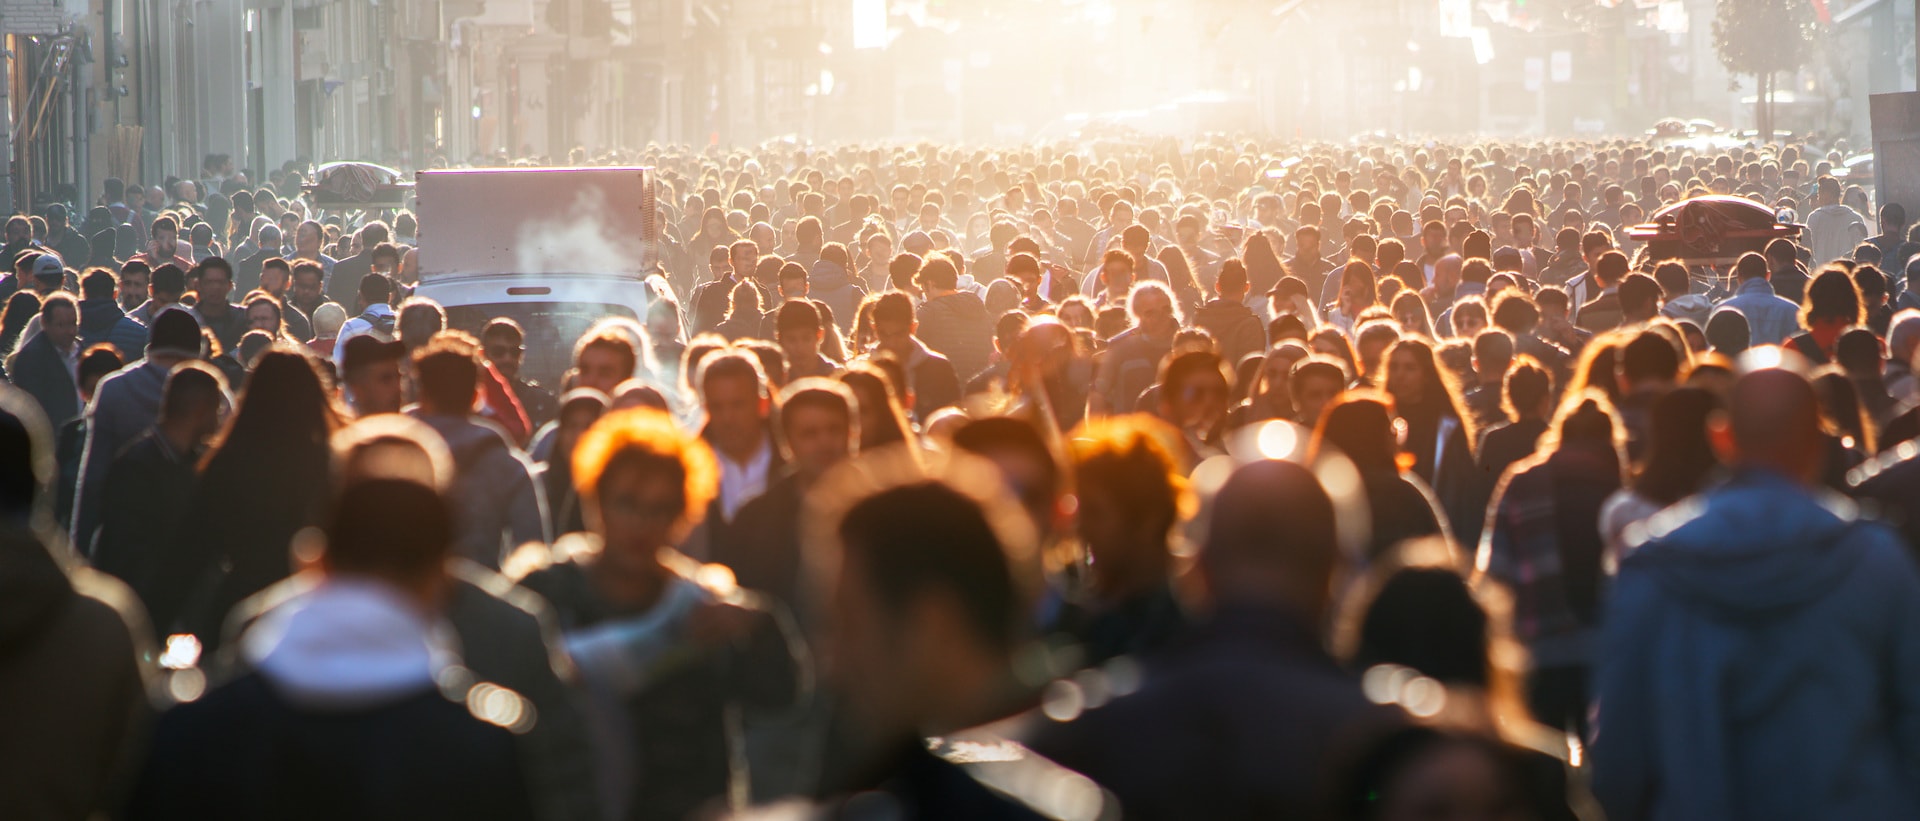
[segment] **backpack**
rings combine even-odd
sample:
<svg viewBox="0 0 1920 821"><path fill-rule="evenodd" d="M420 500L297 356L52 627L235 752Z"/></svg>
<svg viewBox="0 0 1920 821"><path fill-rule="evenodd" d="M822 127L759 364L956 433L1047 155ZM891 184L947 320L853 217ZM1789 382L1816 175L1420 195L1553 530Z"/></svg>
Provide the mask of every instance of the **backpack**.
<svg viewBox="0 0 1920 821"><path fill-rule="evenodd" d="M369 323L368 334L384 343L392 342L395 338L395 331L396 315L390 313L384 316L376 314L369 309L357 318Z"/></svg>

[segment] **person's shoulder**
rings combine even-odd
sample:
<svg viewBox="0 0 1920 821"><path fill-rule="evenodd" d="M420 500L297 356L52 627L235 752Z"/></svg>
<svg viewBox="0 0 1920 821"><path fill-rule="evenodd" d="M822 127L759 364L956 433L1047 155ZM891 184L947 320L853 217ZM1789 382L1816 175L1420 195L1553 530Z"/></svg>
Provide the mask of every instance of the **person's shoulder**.
<svg viewBox="0 0 1920 821"><path fill-rule="evenodd" d="M924 340L916 339L920 348L918 356L918 363L914 367L918 368L931 366L936 367L943 365L951 367L949 359L943 354L926 345Z"/></svg>
<svg viewBox="0 0 1920 821"><path fill-rule="evenodd" d="M73 603L64 609L60 623L65 639L61 642L70 658L91 657L111 667L118 667L124 675L137 678L144 674L141 660L152 656L147 636L148 624L144 608L131 588L115 577L88 567L80 567L68 572L69 581L75 594ZM103 672L98 663L75 668Z"/></svg>
<svg viewBox="0 0 1920 821"><path fill-rule="evenodd" d="M142 359L127 363L124 367L105 376L97 383L95 393L96 403L102 398L130 390L133 382L139 379L142 371L161 371L163 380L165 371L156 367L148 369L149 359Z"/></svg>
<svg viewBox="0 0 1920 821"><path fill-rule="evenodd" d="M271 687L259 672L249 670L214 687L199 698L173 705L160 715L153 732L156 757L180 758L204 756L219 757L235 754L235 742L252 728L267 714L287 710L286 706L274 697Z"/></svg>
<svg viewBox="0 0 1920 821"><path fill-rule="evenodd" d="M125 445L112 458L113 469L109 473L107 479L111 481L125 471L138 470L147 465L161 464L167 462L167 450L153 430L149 430Z"/></svg>
<svg viewBox="0 0 1920 821"><path fill-rule="evenodd" d="M735 516L735 522L762 524L783 519L799 509L805 494L799 476L790 473L771 482L766 491L745 502Z"/></svg>

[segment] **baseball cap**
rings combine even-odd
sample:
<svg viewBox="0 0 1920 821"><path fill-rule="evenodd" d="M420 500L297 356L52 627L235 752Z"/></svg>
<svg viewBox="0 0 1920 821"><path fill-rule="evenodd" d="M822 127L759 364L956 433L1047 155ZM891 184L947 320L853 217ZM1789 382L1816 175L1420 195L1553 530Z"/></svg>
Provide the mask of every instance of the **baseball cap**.
<svg viewBox="0 0 1920 821"><path fill-rule="evenodd" d="M55 255L43 253L35 260L32 271L33 275L38 278L59 278L64 276L64 268L61 260Z"/></svg>

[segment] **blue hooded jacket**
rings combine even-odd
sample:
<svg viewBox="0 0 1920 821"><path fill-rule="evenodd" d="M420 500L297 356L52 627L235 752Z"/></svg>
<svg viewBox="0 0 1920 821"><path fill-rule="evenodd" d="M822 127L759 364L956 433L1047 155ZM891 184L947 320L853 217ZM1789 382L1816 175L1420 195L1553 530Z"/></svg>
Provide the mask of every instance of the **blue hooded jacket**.
<svg viewBox="0 0 1920 821"><path fill-rule="evenodd" d="M1614 821L1920 818L1920 573L1896 533L1877 523L1861 520L1851 502L1804 488L1776 474L1747 470L1720 488L1671 508L1647 522L1648 540L1623 560L1605 615L1595 685L1599 709L1591 752L1594 792Z"/></svg>
<svg viewBox="0 0 1920 821"><path fill-rule="evenodd" d="M132 362L144 356L148 337L148 329L128 316L112 298L81 301L80 306L79 341L83 349L102 342L110 343L118 350L124 362Z"/></svg>

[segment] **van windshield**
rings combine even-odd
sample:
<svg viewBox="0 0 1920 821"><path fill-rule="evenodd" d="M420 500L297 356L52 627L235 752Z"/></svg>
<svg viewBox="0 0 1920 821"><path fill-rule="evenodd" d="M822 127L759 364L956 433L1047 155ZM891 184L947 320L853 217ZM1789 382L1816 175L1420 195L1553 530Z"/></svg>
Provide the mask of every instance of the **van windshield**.
<svg viewBox="0 0 1920 821"><path fill-rule="evenodd" d="M577 302L557 303L516 302L447 307L450 326L470 333L478 338L488 321L501 317L513 319L527 332L521 376L558 393L562 376L570 366L573 347L593 323L607 317L637 318L630 309L621 305Z"/></svg>

